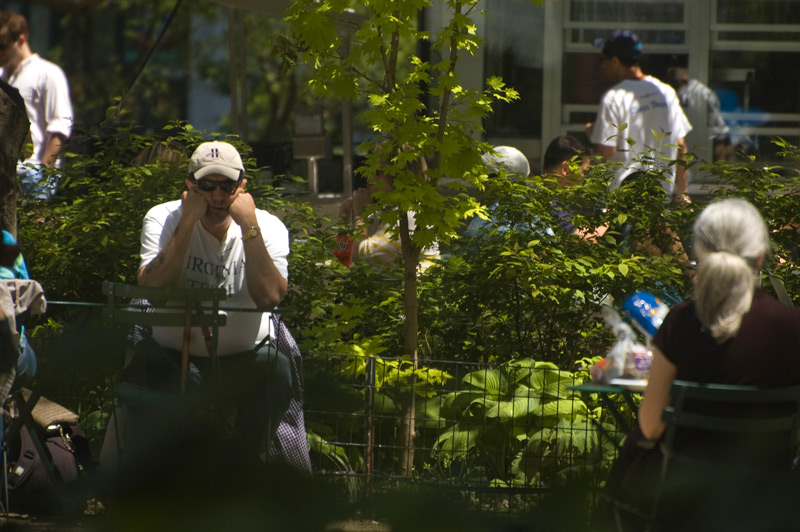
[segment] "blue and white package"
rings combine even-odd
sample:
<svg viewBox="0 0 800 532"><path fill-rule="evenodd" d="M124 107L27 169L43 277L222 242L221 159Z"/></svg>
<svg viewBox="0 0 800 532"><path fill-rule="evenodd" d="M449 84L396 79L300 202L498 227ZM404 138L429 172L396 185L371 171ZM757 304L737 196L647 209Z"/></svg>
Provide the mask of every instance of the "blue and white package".
<svg viewBox="0 0 800 532"><path fill-rule="evenodd" d="M623 311L634 326L649 339L653 337L669 311L669 307L658 298L647 292L636 292L625 300L622 306Z"/></svg>
<svg viewBox="0 0 800 532"><path fill-rule="evenodd" d="M589 369L595 382L609 382L615 378L648 379L652 356L651 350L637 340L633 328L623 320L619 313L610 306L603 306L602 315L608 326L610 326L617 340L601 363Z"/></svg>

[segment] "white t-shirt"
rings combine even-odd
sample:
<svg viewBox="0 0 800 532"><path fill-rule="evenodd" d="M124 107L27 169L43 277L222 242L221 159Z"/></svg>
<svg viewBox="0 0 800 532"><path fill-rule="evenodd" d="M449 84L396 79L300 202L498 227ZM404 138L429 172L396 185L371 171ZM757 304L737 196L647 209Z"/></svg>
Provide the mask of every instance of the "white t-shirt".
<svg viewBox="0 0 800 532"><path fill-rule="evenodd" d="M678 89L678 96L685 113L695 128L703 131L705 137L697 136L698 131L693 131L691 135L687 136L687 144L690 149L696 144L705 144L707 138L712 139L729 134L729 128L722 117L719 100L713 90L695 79L690 79L688 84ZM692 139L692 134L697 137Z"/></svg>
<svg viewBox="0 0 800 532"><path fill-rule="evenodd" d="M73 113L66 76L60 66L41 58L38 54L34 54L21 62L15 72L9 73L0 68L0 78L19 90L25 102L27 114L31 125L30 129L33 146L33 154L19 165L17 169L18 174L24 174L29 169L24 166L29 163L40 164L46 147L45 140L48 133L52 134L59 133L69 138L72 129Z"/></svg>
<svg viewBox="0 0 800 532"><path fill-rule="evenodd" d="M678 139L686 137L692 127L683 111L674 89L650 75L641 80L624 80L607 91L603 96L591 138L592 143L615 147L616 151L611 160L622 163L611 186L616 189L629 173L649 167L667 167L666 159L673 160L677 158L677 149L667 145L677 145ZM668 194L672 194L674 183L674 166L670 172L671 180L662 183ZM643 156L649 157L652 148L654 164L645 164L639 159ZM628 127L620 132L619 127L626 123ZM633 139L633 146L628 143L627 138ZM653 131L660 136L660 141L653 135Z"/></svg>
<svg viewBox="0 0 800 532"><path fill-rule="evenodd" d="M185 287L221 287L226 289L229 297L220 304L224 307L256 308L247 288L245 265L245 255L241 228L235 223L231 223L224 242L218 240L197 223L193 230L179 285ZM234 354L250 350L268 335L272 335L269 313L227 311L227 324L219 329L217 354L221 356ZM181 199L153 207L145 216L141 236L141 268L153 260L169 241L181 216ZM287 229L277 217L263 210L256 210L257 219L267 251L274 264L282 276L288 280L289 237ZM182 328L153 327L153 338L163 347L182 350ZM191 336L190 353L194 356L207 356L201 330L193 327Z"/></svg>

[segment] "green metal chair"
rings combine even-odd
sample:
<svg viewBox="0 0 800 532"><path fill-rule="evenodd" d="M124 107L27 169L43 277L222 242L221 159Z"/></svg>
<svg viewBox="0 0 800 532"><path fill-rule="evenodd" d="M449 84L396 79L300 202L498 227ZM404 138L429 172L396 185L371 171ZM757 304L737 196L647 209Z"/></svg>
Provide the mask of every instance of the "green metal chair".
<svg viewBox="0 0 800 532"><path fill-rule="evenodd" d="M671 387L672 405L665 408L662 414L666 429L660 444L662 459L654 503L650 520L653 528L689 525L698 529L773 529L765 521L770 514L782 512L781 499L786 490L792 491L796 485L792 471L797 453L800 424L800 386L770 389L747 386L705 384L676 380Z"/></svg>
<svg viewBox="0 0 800 532"><path fill-rule="evenodd" d="M112 389L115 406L101 453L101 464L108 466L115 460L120 465L128 433L127 428L128 407L155 407L182 402L186 394L189 365L189 341L192 328L201 327L212 366L216 367L217 360L216 351L219 327L226 325L226 316L220 312L220 303L227 297L226 291L221 288L146 287L106 281L101 288L107 297L107 303L104 309L104 318L111 323L140 328L147 330L152 326L183 328L183 338L180 363L180 393L149 388L146 383L119 382ZM108 458L111 448L116 452L116 457ZM132 358L126 355L126 364Z"/></svg>

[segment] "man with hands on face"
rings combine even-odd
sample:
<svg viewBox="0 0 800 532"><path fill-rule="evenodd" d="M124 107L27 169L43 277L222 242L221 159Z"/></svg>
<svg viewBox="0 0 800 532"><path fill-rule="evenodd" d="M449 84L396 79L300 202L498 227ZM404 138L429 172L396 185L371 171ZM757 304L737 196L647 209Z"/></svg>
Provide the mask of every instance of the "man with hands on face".
<svg viewBox="0 0 800 532"><path fill-rule="evenodd" d="M287 228L276 216L256 208L252 195L244 191L246 183L244 166L237 150L230 143L215 141L201 144L191 157L185 191L180 199L155 206L146 214L141 235L141 267L138 274L139 284L147 286L224 287L228 295L224 306L232 308L267 308L277 306L287 293L289 240ZM292 391L292 380L288 358L268 342L274 335L270 313L228 311L227 324L219 329L218 350L221 382L244 376L255 383L243 383L240 390L252 385L241 401L234 429L234 436L248 452L263 455L289 402ZM190 342L191 374L202 376L211 369L201 330L192 329ZM153 327L153 338L170 357L180 352L183 341L182 329Z"/></svg>

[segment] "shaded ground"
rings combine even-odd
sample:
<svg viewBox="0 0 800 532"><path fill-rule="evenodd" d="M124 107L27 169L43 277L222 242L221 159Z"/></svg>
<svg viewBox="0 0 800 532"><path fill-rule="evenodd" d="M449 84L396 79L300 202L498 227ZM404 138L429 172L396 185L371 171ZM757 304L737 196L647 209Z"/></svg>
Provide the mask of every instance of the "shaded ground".
<svg viewBox="0 0 800 532"><path fill-rule="evenodd" d="M8 517L0 517L0 528L4 531L23 530L27 532L85 532L90 529L85 522L78 521L55 521L48 519L40 519L12 514Z"/></svg>
<svg viewBox="0 0 800 532"><path fill-rule="evenodd" d="M92 493L105 506L103 515L82 516L83 506L73 514L81 517L72 521L14 518L0 522L2 530L77 532L229 532L305 532L579 532L586 529L587 517L584 493L577 487L556 491L523 516L478 512L474 506L468 507L460 489L433 487L417 483L401 486L393 484L370 498L368 508L348 502L348 489L339 481L303 475L288 467L247 459L228 443L219 441L209 432L190 432L184 427L174 439L169 439L149 453L144 452L121 469L99 475L92 484Z"/></svg>
<svg viewBox="0 0 800 532"><path fill-rule="evenodd" d="M0 517L0 529L5 531L22 530L29 532L84 532L96 530L102 521L94 518L69 522L61 522L44 519L39 519L12 515L7 518ZM351 519L330 523L322 532L391 532L391 528L387 525L373 520Z"/></svg>
<svg viewBox="0 0 800 532"><path fill-rule="evenodd" d="M390 532L391 528L387 524L372 520L348 520L334 523L333 523L326 528L324 532Z"/></svg>

